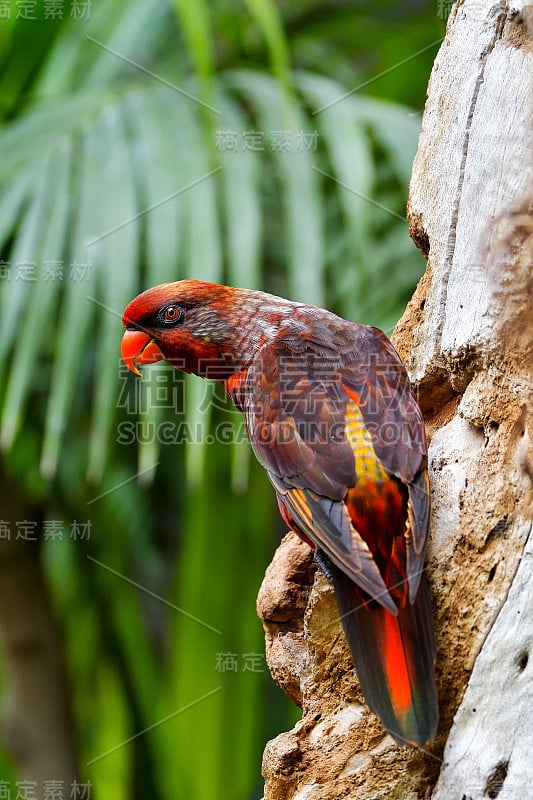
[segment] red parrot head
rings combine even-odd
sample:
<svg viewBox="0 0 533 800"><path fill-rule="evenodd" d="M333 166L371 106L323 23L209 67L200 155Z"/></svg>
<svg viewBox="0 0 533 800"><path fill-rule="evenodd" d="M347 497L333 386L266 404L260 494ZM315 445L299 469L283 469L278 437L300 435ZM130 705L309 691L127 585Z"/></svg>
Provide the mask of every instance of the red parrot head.
<svg viewBox="0 0 533 800"><path fill-rule="evenodd" d="M245 367L250 361L259 347L276 333L276 319L289 317L294 304L253 290L240 289L193 280L184 280L158 286L144 292L131 301L125 310L122 321L125 328L121 346L122 359L132 372L140 374L138 365L166 360L178 369L222 381ZM272 313L268 300L275 300L276 315Z"/></svg>

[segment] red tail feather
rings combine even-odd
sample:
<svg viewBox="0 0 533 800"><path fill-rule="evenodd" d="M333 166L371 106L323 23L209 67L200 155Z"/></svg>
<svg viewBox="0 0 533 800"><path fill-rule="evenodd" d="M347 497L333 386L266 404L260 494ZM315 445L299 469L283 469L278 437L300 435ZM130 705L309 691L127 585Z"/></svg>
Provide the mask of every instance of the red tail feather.
<svg viewBox="0 0 533 800"><path fill-rule="evenodd" d="M430 606L424 577L413 604L406 603L396 617L373 602L371 607L360 602L360 592L346 575L334 566L333 577L344 629L349 643L362 691L369 706L380 718L388 731L398 743L420 746L434 738L438 722L438 705L434 679L434 668L436 653Z"/></svg>

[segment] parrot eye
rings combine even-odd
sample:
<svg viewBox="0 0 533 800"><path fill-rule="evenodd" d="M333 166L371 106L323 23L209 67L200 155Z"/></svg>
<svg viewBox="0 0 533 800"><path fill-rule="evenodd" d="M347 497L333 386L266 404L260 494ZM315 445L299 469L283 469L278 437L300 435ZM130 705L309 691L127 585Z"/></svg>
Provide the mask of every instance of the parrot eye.
<svg viewBox="0 0 533 800"><path fill-rule="evenodd" d="M160 316L163 322L167 324L174 324L180 320L182 316L183 312L179 306L175 305L169 305L160 311Z"/></svg>

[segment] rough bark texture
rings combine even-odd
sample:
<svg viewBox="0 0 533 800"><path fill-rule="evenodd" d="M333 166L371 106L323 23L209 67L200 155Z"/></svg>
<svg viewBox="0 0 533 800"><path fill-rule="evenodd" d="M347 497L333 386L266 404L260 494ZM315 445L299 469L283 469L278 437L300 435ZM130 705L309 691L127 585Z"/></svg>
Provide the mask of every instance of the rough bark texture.
<svg viewBox="0 0 533 800"><path fill-rule="evenodd" d="M432 591L438 642L437 680L442 717L436 742L423 752L397 747L364 705L341 630L332 589L318 572L309 594L310 562L303 546L291 535L285 539L267 573L257 604L267 635L267 653L274 678L303 708L303 721L268 744L264 754L265 800L321 800L325 798L471 800L531 797L533 781L531 693L533 689L533 574L533 454L531 445L533 332L533 7L517 2L495 4L470 0L454 5L445 39L434 65L411 184L408 214L412 237L428 258L427 270L393 337L417 387L427 423L433 508L427 566ZM303 574L306 578L301 593L296 588Z"/></svg>

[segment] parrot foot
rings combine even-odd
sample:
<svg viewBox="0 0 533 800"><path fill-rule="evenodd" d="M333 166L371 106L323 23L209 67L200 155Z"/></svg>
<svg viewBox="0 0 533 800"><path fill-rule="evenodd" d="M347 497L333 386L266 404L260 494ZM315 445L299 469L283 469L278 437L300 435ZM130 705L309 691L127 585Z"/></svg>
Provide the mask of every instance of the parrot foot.
<svg viewBox="0 0 533 800"><path fill-rule="evenodd" d="M317 548L314 552L314 559L317 565L328 580L328 581L333 582L333 576L332 563L328 556L325 555L322 551Z"/></svg>

